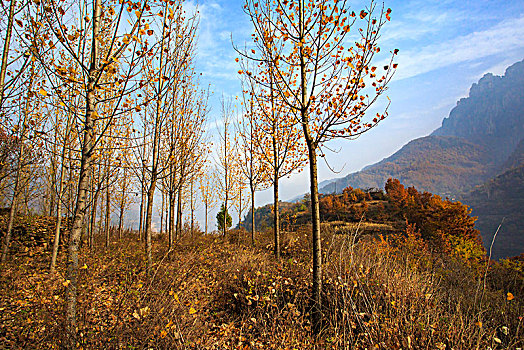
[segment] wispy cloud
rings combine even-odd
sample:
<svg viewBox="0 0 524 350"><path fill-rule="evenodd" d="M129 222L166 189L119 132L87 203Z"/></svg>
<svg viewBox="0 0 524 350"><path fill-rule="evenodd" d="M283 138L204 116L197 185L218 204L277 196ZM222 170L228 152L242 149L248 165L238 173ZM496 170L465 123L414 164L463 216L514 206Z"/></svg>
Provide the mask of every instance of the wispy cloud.
<svg viewBox="0 0 524 350"><path fill-rule="evenodd" d="M493 55L498 54L517 49L524 49L524 16L503 21L488 29L475 32L442 42L428 45L423 47L402 52L399 58L399 68L396 76L396 80L409 78L440 68Z"/></svg>
<svg viewBox="0 0 524 350"><path fill-rule="evenodd" d="M232 47L231 39L233 35L234 40L245 40L245 35L250 32L249 23L242 18L235 18L233 21L234 14L229 7L219 1L213 0L204 0L199 3L198 8L200 19L200 23L198 35L197 60L198 67L207 78L223 80L237 80L238 76L237 72L238 68L234 61L235 53ZM196 9L197 7L194 1L188 1L187 9Z"/></svg>

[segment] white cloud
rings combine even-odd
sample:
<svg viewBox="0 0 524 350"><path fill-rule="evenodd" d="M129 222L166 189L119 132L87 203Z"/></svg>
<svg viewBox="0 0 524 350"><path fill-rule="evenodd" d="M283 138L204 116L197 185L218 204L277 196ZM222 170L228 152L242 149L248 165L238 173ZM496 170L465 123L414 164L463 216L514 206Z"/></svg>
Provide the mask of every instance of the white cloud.
<svg viewBox="0 0 524 350"><path fill-rule="evenodd" d="M443 42L428 45L419 49L413 49L406 52L402 52L398 59L399 63L399 68L396 74L396 80L409 78L440 68L493 55L502 53L519 48L524 48L524 15L518 18L506 20L486 30L475 32Z"/></svg>

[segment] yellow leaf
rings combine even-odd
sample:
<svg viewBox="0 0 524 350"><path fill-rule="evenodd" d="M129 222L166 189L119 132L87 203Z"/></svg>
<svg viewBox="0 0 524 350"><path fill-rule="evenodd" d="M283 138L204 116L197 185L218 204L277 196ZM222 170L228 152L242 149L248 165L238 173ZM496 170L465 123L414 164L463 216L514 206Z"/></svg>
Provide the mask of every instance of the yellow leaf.
<svg viewBox="0 0 524 350"><path fill-rule="evenodd" d="M70 280L66 280L66 281L62 283L64 287L68 287L71 281Z"/></svg>
<svg viewBox="0 0 524 350"><path fill-rule="evenodd" d="M40 88L39 93L44 96L48 96L48 95L47 91L46 91L42 89L41 90Z"/></svg>
<svg viewBox="0 0 524 350"><path fill-rule="evenodd" d="M514 299L514 295L512 293L508 292L507 295L507 300L510 301Z"/></svg>
<svg viewBox="0 0 524 350"><path fill-rule="evenodd" d="M144 317L148 315L150 310L148 306L145 307L140 309L139 312L141 317Z"/></svg>
<svg viewBox="0 0 524 350"><path fill-rule="evenodd" d="M195 314L197 312L192 306L189 310L190 315L191 314Z"/></svg>

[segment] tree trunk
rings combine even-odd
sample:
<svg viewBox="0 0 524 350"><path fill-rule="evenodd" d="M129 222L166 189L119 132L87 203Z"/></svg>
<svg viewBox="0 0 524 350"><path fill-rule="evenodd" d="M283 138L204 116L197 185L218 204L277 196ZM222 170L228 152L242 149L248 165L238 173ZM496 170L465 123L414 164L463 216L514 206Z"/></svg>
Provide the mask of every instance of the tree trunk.
<svg viewBox="0 0 524 350"><path fill-rule="evenodd" d="M251 213L252 226L251 231L251 241L253 247L255 245L254 241L255 231L255 191L253 187L251 189L251 206L252 204Z"/></svg>
<svg viewBox="0 0 524 350"><path fill-rule="evenodd" d="M194 211L193 192L193 179L191 179L190 190L191 194L190 198L190 202L191 220L190 224L191 230L191 234L192 240L194 237Z"/></svg>
<svg viewBox="0 0 524 350"><path fill-rule="evenodd" d="M11 0L9 10L8 21L6 31L6 36L4 42L4 47L2 57L2 61L0 71L0 110L3 106L4 98L4 94L5 78L7 71L10 43L14 21L14 15L16 0Z"/></svg>
<svg viewBox="0 0 524 350"><path fill-rule="evenodd" d="M307 92L306 66L305 61L306 54L302 46L299 51L300 61L300 83L301 103L300 114L302 127L308 150L308 154L310 170L311 213L312 218L313 274L313 282L312 286L313 302L311 315L312 329L312 334L317 334L321 331L322 311L322 302L321 298L322 286L322 266L321 245L320 222L317 174L317 163L316 152L317 144L315 144L309 128L309 120L307 112L308 105ZM305 36L304 27L305 23L304 18L304 0L299 0L299 39L304 40Z"/></svg>
<svg viewBox="0 0 524 350"><path fill-rule="evenodd" d="M100 193L99 182L99 176L97 176L98 180L96 184L97 186L95 191L94 189L95 185L94 180L92 186L92 191L94 191L94 195L92 207L91 211L90 226L90 241L89 245L90 247L94 247L94 239L96 220L97 210L99 191Z"/></svg>
<svg viewBox="0 0 524 350"><path fill-rule="evenodd" d="M205 204L205 233L207 236L208 230L208 203L206 199Z"/></svg>
<svg viewBox="0 0 524 350"><path fill-rule="evenodd" d="M75 211L68 252L68 261L67 278L68 282L66 292L66 321L68 344L68 348L72 349L76 347L76 333L77 329L76 316L77 291L78 283L78 253L79 249L83 223L87 205L86 201L89 184L89 178L92 167L93 139L94 124L93 115L96 111L96 106L95 85L97 72L98 46L97 40L99 32L101 17L101 0L96 0L93 6L93 36L91 50L91 61L88 73L88 80L86 98L86 113L83 134L83 141Z"/></svg>
<svg viewBox="0 0 524 350"><path fill-rule="evenodd" d="M154 192L154 186L156 186L156 176L153 180L148 191L147 196L146 220L146 244L147 266L148 271L152 266L152 227L151 229L152 217L153 202Z"/></svg>
<svg viewBox="0 0 524 350"><path fill-rule="evenodd" d="M161 207L160 216L160 231L159 231L162 236L163 232L164 216L164 206L165 198L165 194L162 190L161 196L162 195Z"/></svg>
<svg viewBox="0 0 524 350"><path fill-rule="evenodd" d="M175 231L175 200L176 198L175 193L173 189L171 189L169 195L169 219L168 223L169 227L168 226L169 236L169 249L171 249L173 244L174 237Z"/></svg>
<svg viewBox="0 0 524 350"><path fill-rule="evenodd" d="M123 173L122 189L120 205L119 222L118 230L119 240L123 239L122 238L123 230L123 221L125 205L125 196L127 188L127 171L126 173L127 168L124 168Z"/></svg>
<svg viewBox="0 0 524 350"><path fill-rule="evenodd" d="M314 146L311 142L306 141L308 148L308 153L310 169L311 212L312 218L312 235L313 257L313 300L312 321L312 330L314 334L318 334L321 330L322 310L321 312L322 302L321 298L322 288L322 261L321 244L320 221L317 174L317 165L316 150Z"/></svg>
<svg viewBox="0 0 524 350"><path fill-rule="evenodd" d="M118 228L118 237L120 241L122 239L123 229L123 225L124 209L125 203L124 199L122 199L120 205L119 221Z"/></svg>
<svg viewBox="0 0 524 350"><path fill-rule="evenodd" d="M180 184L180 187L178 191L177 200L177 208L176 229L175 239L180 239L182 234L182 187Z"/></svg>
<svg viewBox="0 0 524 350"><path fill-rule="evenodd" d="M281 254L280 247L280 232L279 228L280 224L279 207L279 184L278 175L275 170L275 180L273 188L274 188L274 246L274 253L276 258L279 259Z"/></svg>
<svg viewBox="0 0 524 350"><path fill-rule="evenodd" d="M62 198L64 183L65 174L64 169L65 154L66 148L66 142L64 145L62 152L61 159L60 178L58 197L57 207L56 209L57 219L55 231L53 249L52 253L52 257L50 265L50 275L55 273L56 262L59 246L60 236L62 217Z"/></svg>
<svg viewBox="0 0 524 350"><path fill-rule="evenodd" d="M110 217L110 174L109 161L108 159L106 166L106 198L105 219L105 248L108 248L110 243L110 226L111 222Z"/></svg>
<svg viewBox="0 0 524 350"><path fill-rule="evenodd" d="M8 253L10 242L16 211L20 181L22 170L23 155L24 149L24 144L22 139L19 152L19 158L16 173L12 199L9 214L8 224L3 246L1 260L2 265L6 261Z"/></svg>
<svg viewBox="0 0 524 350"><path fill-rule="evenodd" d="M143 229L144 223L143 225L144 211L144 204L146 199L146 195L144 186L142 184L141 189L142 189L141 198L140 211L139 226L139 241L142 241L143 237Z"/></svg>
<svg viewBox="0 0 524 350"><path fill-rule="evenodd" d="M238 227L240 230L241 226L241 223L242 219L241 214L242 216L242 188L243 187L239 186L239 213L238 211L239 218L239 222Z"/></svg>

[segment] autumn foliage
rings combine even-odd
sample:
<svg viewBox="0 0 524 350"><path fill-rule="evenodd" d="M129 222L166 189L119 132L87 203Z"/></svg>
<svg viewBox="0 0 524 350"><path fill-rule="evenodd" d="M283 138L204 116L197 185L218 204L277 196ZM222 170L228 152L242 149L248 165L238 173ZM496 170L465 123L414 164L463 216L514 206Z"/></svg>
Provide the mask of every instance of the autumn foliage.
<svg viewBox="0 0 524 350"><path fill-rule="evenodd" d="M420 235L429 245L433 251L448 254L454 254L467 261L481 262L487 253L482 245L480 233L475 227L476 218L471 216L471 209L459 202L441 198L428 192L419 193L414 187L405 188L398 179L389 179L385 186L386 192L395 214L405 219Z"/></svg>

